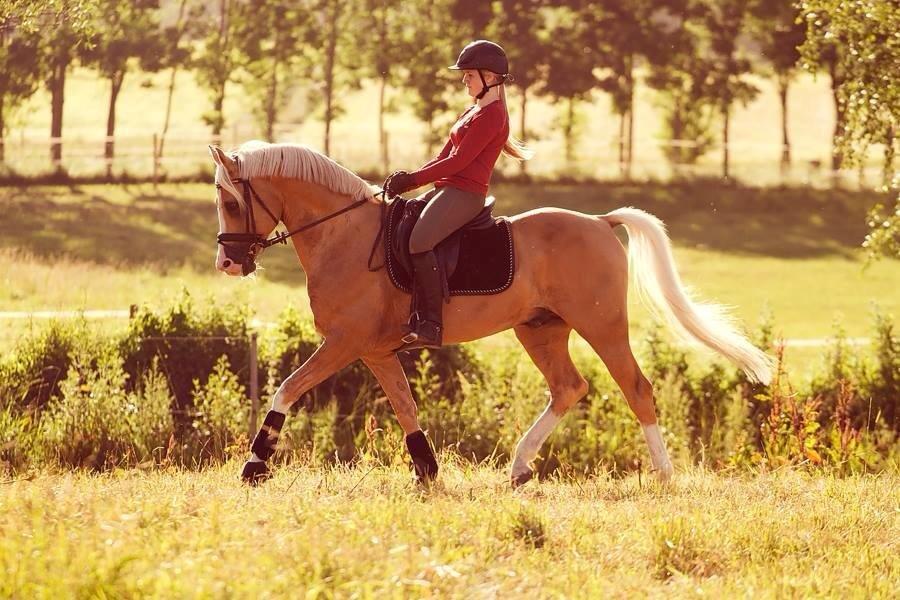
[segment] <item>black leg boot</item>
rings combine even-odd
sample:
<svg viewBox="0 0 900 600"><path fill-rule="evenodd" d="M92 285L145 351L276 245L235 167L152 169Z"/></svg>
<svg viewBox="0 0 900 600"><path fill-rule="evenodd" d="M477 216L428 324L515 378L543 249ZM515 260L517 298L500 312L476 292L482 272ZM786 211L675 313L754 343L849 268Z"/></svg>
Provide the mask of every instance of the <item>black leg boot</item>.
<svg viewBox="0 0 900 600"><path fill-rule="evenodd" d="M410 333L402 338L403 345L397 351L403 351L421 348L439 348L442 344L443 285L441 278L436 256L433 251L411 255L413 266L413 271L417 310L417 318Z"/></svg>

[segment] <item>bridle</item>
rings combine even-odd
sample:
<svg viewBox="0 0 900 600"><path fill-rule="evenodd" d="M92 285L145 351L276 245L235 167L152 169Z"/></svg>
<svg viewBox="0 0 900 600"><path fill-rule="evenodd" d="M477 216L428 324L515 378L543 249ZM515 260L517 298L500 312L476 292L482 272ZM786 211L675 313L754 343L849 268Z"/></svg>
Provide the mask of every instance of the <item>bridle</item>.
<svg viewBox="0 0 900 600"><path fill-rule="evenodd" d="M281 221L266 205L255 190L248 179L238 178L230 180L235 184L243 184L243 200L246 208L244 233L218 233L217 238L217 243L222 245L227 258L242 266L242 274L246 276L254 272L256 268L255 259L265 249L276 244L286 244L288 239L292 237L364 204L368 202L368 198L363 198L354 202L347 206L305 225L289 231L277 232L269 238L256 233L256 223L253 207L254 199L273 220L276 225ZM216 189L220 191L224 187L217 182Z"/></svg>

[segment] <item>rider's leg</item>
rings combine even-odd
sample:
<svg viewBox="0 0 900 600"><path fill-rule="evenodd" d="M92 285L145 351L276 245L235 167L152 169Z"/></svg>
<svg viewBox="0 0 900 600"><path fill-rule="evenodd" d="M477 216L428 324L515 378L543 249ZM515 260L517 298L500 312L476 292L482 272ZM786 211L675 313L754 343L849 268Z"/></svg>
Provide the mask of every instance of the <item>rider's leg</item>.
<svg viewBox="0 0 900 600"><path fill-rule="evenodd" d="M421 347L437 347L441 346L442 330L443 292L442 283L434 250L435 246L476 216L484 207L484 196L449 187L441 187L431 199L423 211L410 236L409 247L413 264L413 273L418 312L413 331L403 338L403 350Z"/></svg>

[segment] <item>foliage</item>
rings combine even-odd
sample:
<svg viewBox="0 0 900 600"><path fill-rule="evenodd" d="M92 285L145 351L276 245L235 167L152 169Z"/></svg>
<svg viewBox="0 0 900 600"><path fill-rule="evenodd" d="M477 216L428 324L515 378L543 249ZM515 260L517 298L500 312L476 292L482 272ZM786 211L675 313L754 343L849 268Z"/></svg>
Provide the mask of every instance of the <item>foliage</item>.
<svg viewBox="0 0 900 600"><path fill-rule="evenodd" d="M899 197L900 189L894 178L894 162L900 143L897 127L900 122L900 84L894 74L900 71L900 38L896 35L900 27L900 6L895 2L882 2L878 0L861 0L854 2L835 0L803 0L800 4L807 27L807 38L802 48L804 66L811 71L822 66L826 56L838 61L844 76L837 93L844 115L843 135L837 140L839 151L850 164L860 163L872 144L881 144L884 152L883 187ZM870 234L867 238L869 252L874 256L900 256L900 218L882 217L885 209L880 207L870 215ZM842 51L834 55L826 55L825 48L839 45ZM895 201L895 213L900 212L900 197Z"/></svg>
<svg viewBox="0 0 900 600"><path fill-rule="evenodd" d="M193 20L192 35L202 39L201 47L193 61L195 75L199 84L208 91L212 104L211 110L204 115L203 120L210 127L214 138L220 135L225 122L223 107L227 84L234 80L236 69L239 63L238 55L234 39L239 22L235 17L235 9L233 0L219 0L216 7L209 6L206 10L215 10L214 15L207 15Z"/></svg>
<svg viewBox="0 0 900 600"><path fill-rule="evenodd" d="M255 0L236 6L235 19L237 23L234 42L240 52L241 65L244 72L239 78L245 92L252 100L252 112L263 132L264 140L275 141L275 127L278 117L290 98L299 77L310 69L314 62L313 49L316 41L314 31L316 26L308 3L295 3L291 5Z"/></svg>
<svg viewBox="0 0 900 600"><path fill-rule="evenodd" d="M100 471L115 466L158 462L171 434L172 420L168 390L164 379L154 369L147 372L140 388L133 392L126 392L125 380L129 377L122 368L122 360L114 353L114 346L108 344L90 353L80 354L74 358L66 379L61 383L61 397L50 405L40 420L34 442L34 453L39 462L67 467L83 467Z"/></svg>
<svg viewBox="0 0 900 600"><path fill-rule="evenodd" d="M248 435L249 404L247 400L246 390L230 367L227 357L223 355L218 359L204 386L198 379L194 379L193 404L194 417L193 426L199 438L199 461L204 462L211 457L220 460L230 455L237 449L243 450L246 446Z"/></svg>
<svg viewBox="0 0 900 600"><path fill-rule="evenodd" d="M245 314L232 307L199 307L186 295L162 311L143 307L135 313L124 338L97 338L82 328L51 333L20 349L0 370L5 402L0 407L0 442L0 453L8 468L22 469L34 464L55 464L103 469L119 465L172 463L195 467L244 455L248 434ZM900 391L900 348L891 318L878 315L873 360L856 359L839 331L820 371L807 390L796 389L780 365L777 379L768 387L750 384L734 367L714 363L699 366L655 328L646 333L641 362L654 387L660 422L669 449L679 464L697 463L717 468L774 468L788 464L848 473L883 469L900 449L896 400ZM544 379L519 349L485 352L456 346L402 357L423 423L435 445L471 462L507 463L516 443L548 401ZM385 397L368 369L359 361L323 382L298 402L287 423L281 445L280 460L310 460L319 463L362 461L389 466L407 463L402 433ZM588 396L574 407L549 438L536 465L540 477L604 473L625 474L645 464L645 442L624 397L594 354L575 352L576 366L590 384ZM310 356L320 342L309 318L289 308L263 337L259 355L267 376L267 398L275 386ZM67 375L52 394L47 384L34 388L21 384L53 364L65 366ZM764 348L772 343L772 322L765 319L755 341Z"/></svg>

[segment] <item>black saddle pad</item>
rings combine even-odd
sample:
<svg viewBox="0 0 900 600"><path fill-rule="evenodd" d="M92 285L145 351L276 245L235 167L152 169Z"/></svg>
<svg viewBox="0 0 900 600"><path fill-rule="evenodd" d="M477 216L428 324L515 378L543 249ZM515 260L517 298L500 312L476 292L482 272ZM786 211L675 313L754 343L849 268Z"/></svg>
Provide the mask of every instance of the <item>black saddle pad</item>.
<svg viewBox="0 0 900 600"><path fill-rule="evenodd" d="M488 295L500 293L511 285L514 275L514 248L510 223L502 217L496 219L493 226L483 229L465 229L459 233L461 239L458 260L455 270L448 280L449 292L451 296L466 295ZM396 201L390 202L385 229L385 251L387 271L393 284L404 292L411 293L412 281L411 275L393 253L394 240L406 201ZM439 243L437 250L439 257L441 248Z"/></svg>

